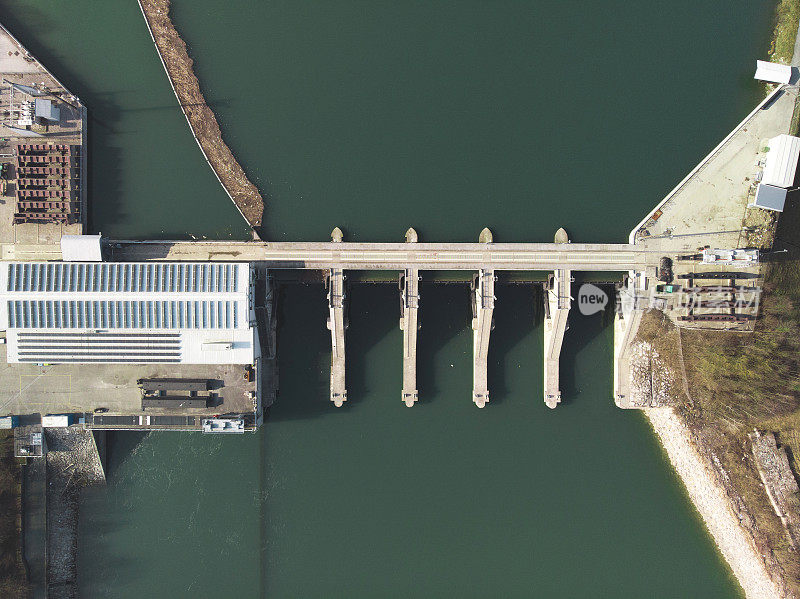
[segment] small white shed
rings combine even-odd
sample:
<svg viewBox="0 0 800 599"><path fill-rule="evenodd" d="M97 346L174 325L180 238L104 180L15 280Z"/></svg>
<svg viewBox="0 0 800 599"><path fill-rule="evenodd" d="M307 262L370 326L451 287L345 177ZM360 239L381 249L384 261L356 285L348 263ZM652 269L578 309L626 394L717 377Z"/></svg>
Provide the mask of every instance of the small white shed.
<svg viewBox="0 0 800 599"><path fill-rule="evenodd" d="M55 428L68 427L71 423L71 419L69 415L43 415L42 418L42 428Z"/></svg>
<svg viewBox="0 0 800 599"><path fill-rule="evenodd" d="M774 83L789 84L792 76L792 69L790 66L764 61L757 60L757 69L754 78L760 80Z"/></svg>
<svg viewBox="0 0 800 599"><path fill-rule="evenodd" d="M61 244L62 260L65 262L102 262L101 241L101 235L63 235L61 238Z"/></svg>
<svg viewBox="0 0 800 599"><path fill-rule="evenodd" d="M800 138L783 134L770 139L763 172L761 183L767 185L784 188L793 187L800 153Z"/></svg>

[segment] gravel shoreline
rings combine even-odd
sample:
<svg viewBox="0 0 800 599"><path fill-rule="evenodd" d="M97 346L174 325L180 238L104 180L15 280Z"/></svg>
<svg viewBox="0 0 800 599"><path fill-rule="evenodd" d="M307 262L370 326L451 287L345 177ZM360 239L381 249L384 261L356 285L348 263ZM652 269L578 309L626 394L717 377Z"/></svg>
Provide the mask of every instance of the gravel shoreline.
<svg viewBox="0 0 800 599"><path fill-rule="evenodd" d="M787 597L785 590L771 578L769 571L750 534L742 525L732 506L729 496L715 474L715 469L708 459L699 452L690 431L673 408L649 408L643 410L676 472L681 479L691 500L698 511L721 553L733 571L748 599L771 599Z"/></svg>
<svg viewBox="0 0 800 599"><path fill-rule="evenodd" d="M247 222L254 230L262 225L264 202L257 188L249 179L229 148L225 143L216 117L205 101L198 81L193 71L193 60L189 57L186 45L169 19L170 0L139 0L139 5L171 85L201 151L225 190Z"/></svg>

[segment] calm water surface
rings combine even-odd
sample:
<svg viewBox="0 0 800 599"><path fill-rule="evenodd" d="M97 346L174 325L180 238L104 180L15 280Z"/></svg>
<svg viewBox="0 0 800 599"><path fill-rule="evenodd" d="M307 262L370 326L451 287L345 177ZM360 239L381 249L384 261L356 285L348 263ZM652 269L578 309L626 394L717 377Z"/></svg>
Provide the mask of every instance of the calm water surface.
<svg viewBox="0 0 800 599"><path fill-rule="evenodd" d="M572 317L562 360L564 403L552 412L541 401L542 324L532 288L500 285L490 359L491 406L480 412L471 403L471 343L468 294L465 286L423 284L419 355L420 404L410 411L400 402L402 341L396 289L389 285L353 287L348 345L348 407L337 411L327 403L329 352L324 293L319 286L292 286L282 291L280 337L281 394L266 427L256 435L223 439L186 434L117 435L112 441L109 487L86 497L81 523L80 582L83 597L512 597L735 597L739 594L639 413L616 410L611 399L612 333L601 317ZM265 231L270 239L326 239L335 225L353 240L399 240L412 224L426 240L474 240L485 225L500 241L548 241L561 225L578 241L623 241L629 229L750 109L760 90L751 82L754 60L765 53L773 3L763 0L669 2L270 2L173 0L176 23L191 47L200 79L232 148L268 200ZM4 22L90 107L92 228L112 236L244 238L246 229L201 157L175 102L136 5L130 2L0 0Z"/></svg>

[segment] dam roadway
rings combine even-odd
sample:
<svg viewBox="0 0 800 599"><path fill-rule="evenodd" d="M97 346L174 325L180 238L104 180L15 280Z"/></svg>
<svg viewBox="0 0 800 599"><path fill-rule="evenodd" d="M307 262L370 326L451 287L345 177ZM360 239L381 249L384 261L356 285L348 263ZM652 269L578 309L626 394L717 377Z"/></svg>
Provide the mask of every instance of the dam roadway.
<svg viewBox="0 0 800 599"><path fill-rule="evenodd" d="M565 269L575 271L617 271L640 270L657 265L662 252L649 251L640 245L623 244L491 243L384 243L328 242L150 241L125 241L109 240L104 243L108 260L124 262L167 261L235 261L260 262L273 269L418 270L516 270L520 271ZM55 259L45 246L31 247L29 257L3 255L4 259L35 259L40 247L44 259Z"/></svg>

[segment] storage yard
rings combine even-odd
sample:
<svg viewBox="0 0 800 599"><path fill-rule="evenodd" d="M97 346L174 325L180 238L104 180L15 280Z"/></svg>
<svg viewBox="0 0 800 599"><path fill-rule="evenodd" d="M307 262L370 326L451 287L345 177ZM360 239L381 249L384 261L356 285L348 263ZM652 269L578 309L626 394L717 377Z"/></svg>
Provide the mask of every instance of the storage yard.
<svg viewBox="0 0 800 599"><path fill-rule="evenodd" d="M0 123L2 130L0 141L0 243L27 245L58 242L63 234L83 234L87 224L86 169L87 147L85 134L87 113L79 98L73 95L51 74L6 30L0 27Z"/></svg>

